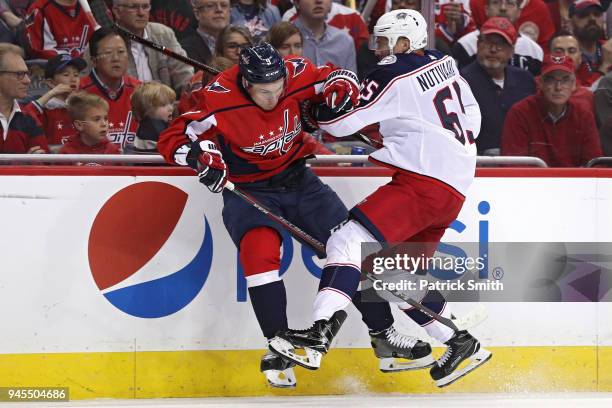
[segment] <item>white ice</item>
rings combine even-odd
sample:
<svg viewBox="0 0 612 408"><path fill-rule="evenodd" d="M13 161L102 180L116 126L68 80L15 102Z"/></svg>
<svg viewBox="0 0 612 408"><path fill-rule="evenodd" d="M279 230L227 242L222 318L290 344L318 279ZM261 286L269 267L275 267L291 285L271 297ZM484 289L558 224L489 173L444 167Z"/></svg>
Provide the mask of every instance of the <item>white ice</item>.
<svg viewBox="0 0 612 408"><path fill-rule="evenodd" d="M265 408L290 406L291 408L306 407L329 408L338 407L382 407L386 408L401 407L431 407L448 408L461 407L472 408L481 407L494 408L501 407L568 408L612 407L612 393L566 393L544 394L469 394L416 395L371 395L292 397L235 397L188 399L112 400L88 400L59 403L8 403L19 407L74 408L95 408L99 407L134 408L159 408L232 407Z"/></svg>

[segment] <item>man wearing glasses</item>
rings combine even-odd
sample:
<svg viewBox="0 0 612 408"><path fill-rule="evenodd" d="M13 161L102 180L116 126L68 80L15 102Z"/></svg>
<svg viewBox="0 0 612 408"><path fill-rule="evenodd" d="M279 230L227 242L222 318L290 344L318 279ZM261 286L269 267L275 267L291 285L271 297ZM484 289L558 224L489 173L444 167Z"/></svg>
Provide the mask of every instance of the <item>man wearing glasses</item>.
<svg viewBox="0 0 612 408"><path fill-rule="evenodd" d="M141 82L148 82L154 80L161 82L171 87L179 94L184 86L193 75L194 69L190 66L159 52L146 48L142 44L132 41L128 47L128 56L129 60L128 71L129 76L137 77ZM151 5L149 0L114 0L112 10L117 23L131 32L182 55L187 55L178 42L174 33L170 28L158 23L149 22L149 16Z"/></svg>
<svg viewBox="0 0 612 408"><path fill-rule="evenodd" d="M25 99L30 81L28 70L23 58L23 51L17 46L6 43L0 43L0 131L0 153L12 153L19 154L30 153L39 154L48 152L47 142L43 132L33 117L23 113L17 99Z"/></svg>
<svg viewBox="0 0 612 408"><path fill-rule="evenodd" d="M217 40L222 30L229 25L230 17L230 0L192 0L193 12L198 23L196 33L184 39L181 43L190 58L206 63L210 61L214 52Z"/></svg>
<svg viewBox="0 0 612 408"><path fill-rule="evenodd" d="M29 53L33 58L48 59L55 57L59 53L67 53L74 57L79 56L84 52L95 28L82 9L77 0L38 0L30 6L29 13L26 19L26 31L30 48Z"/></svg>
<svg viewBox="0 0 612 408"><path fill-rule="evenodd" d="M602 155L599 137L593 114L590 110L570 97L576 86L576 80L573 61L569 57L554 54L546 56L542 67L541 90L538 94L530 96L514 105L509 111L505 121L501 144L501 154L509 156L533 156L541 158L551 167L576 167L584 165L591 159Z"/></svg>

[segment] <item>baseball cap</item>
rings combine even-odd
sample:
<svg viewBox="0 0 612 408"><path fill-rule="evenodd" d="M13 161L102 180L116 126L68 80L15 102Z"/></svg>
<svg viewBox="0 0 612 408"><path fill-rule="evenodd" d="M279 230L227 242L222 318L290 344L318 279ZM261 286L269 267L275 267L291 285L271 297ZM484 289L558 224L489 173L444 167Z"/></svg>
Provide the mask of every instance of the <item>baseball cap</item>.
<svg viewBox="0 0 612 408"><path fill-rule="evenodd" d="M480 31L482 35L493 34L497 34L503 37L510 45L514 45L516 41L517 37L517 32L515 28L511 22L507 19L502 17L492 17L487 20L482 26Z"/></svg>
<svg viewBox="0 0 612 408"><path fill-rule="evenodd" d="M600 0L576 0L571 4L570 4L568 12L569 12L569 17L571 17L575 14L579 15L589 7L595 7L599 8L599 10L603 12L604 10L601 4Z"/></svg>
<svg viewBox="0 0 612 408"><path fill-rule="evenodd" d="M572 59L562 54L548 54L544 56L543 63L541 71L541 75L545 75L548 73L555 71L564 71L570 73L575 74L574 63Z"/></svg>
<svg viewBox="0 0 612 408"><path fill-rule="evenodd" d="M45 78L51 78L57 73L67 66L72 65L81 71L87 67L87 64L85 60L79 57L73 57L67 54L60 54L48 60L48 61L45 67Z"/></svg>

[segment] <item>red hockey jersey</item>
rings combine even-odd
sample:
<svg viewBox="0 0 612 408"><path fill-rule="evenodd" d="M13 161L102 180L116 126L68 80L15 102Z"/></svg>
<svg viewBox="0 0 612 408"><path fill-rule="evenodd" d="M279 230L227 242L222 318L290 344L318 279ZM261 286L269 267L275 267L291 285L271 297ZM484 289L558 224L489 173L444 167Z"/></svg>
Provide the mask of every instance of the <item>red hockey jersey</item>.
<svg viewBox="0 0 612 408"><path fill-rule="evenodd" d="M24 107L24 111L36 118L43 130L49 145L65 144L70 137L77 134L77 132L73 125L73 122L66 108L65 102L57 99L51 99L45 106L41 106L37 101L34 101Z"/></svg>
<svg viewBox="0 0 612 408"><path fill-rule="evenodd" d="M109 106L109 126L108 137L111 142L119 145L123 150L127 145L132 146L137 133L138 123L131 109L131 97L135 90L141 83L140 81L127 75L123 77L123 83L117 92L109 90L100 80L93 69L89 76L81 78L80 85L80 89L100 96L108 102Z"/></svg>
<svg viewBox="0 0 612 408"><path fill-rule="evenodd" d="M93 26L78 2L72 7L62 6L53 0L38 0L30 6L26 20L26 31L34 58L50 59L60 53L67 53L74 56L81 55L87 47L94 30Z"/></svg>
<svg viewBox="0 0 612 408"><path fill-rule="evenodd" d="M168 162L186 165L186 156L190 143L199 139L211 139L217 137L218 145L228 166L230 182L249 182L263 180L281 172L293 162L314 152L316 145L304 142L305 134L301 127L299 103L304 100L319 100L324 81L333 68L329 66L316 67L308 59L292 56L284 58L288 73L285 92L273 111L264 111L253 102L241 85L239 71L237 66L223 72L217 80L204 87L201 91L199 111L189 112L177 118L168 129L159 136L158 149Z"/></svg>

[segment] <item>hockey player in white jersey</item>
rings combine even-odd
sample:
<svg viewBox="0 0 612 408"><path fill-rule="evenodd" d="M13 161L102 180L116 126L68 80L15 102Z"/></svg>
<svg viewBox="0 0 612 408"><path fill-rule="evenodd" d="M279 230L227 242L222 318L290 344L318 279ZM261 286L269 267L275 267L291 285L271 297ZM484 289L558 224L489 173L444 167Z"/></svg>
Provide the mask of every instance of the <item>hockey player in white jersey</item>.
<svg viewBox="0 0 612 408"><path fill-rule="evenodd" d="M361 244L365 242L403 242L430 243L431 256L449 224L457 217L475 173L476 151L474 140L479 133L481 119L480 110L467 82L461 77L453 59L434 50L426 50L427 26L421 14L413 10L396 10L385 14L377 21L371 43L381 59L376 69L369 73L361 84L358 99L350 89L339 89L335 96L329 97L316 115L320 127L334 136L348 136L373 123L379 122L384 146L370 155L370 161L393 170L392 180L377 190L352 209L350 220L334 233L326 244L327 258L313 309L314 324L310 329L280 331L270 344L271 350L309 369L317 369L321 358L315 351L326 353L342 322L338 319L359 287L361 264ZM429 372L439 387L450 384L489 359L491 355L468 331L455 331L406 304L400 304L400 308L430 335L449 347ZM438 291L429 291L420 302L444 317L451 318L450 307ZM294 348L305 348L307 356L296 353Z"/></svg>

